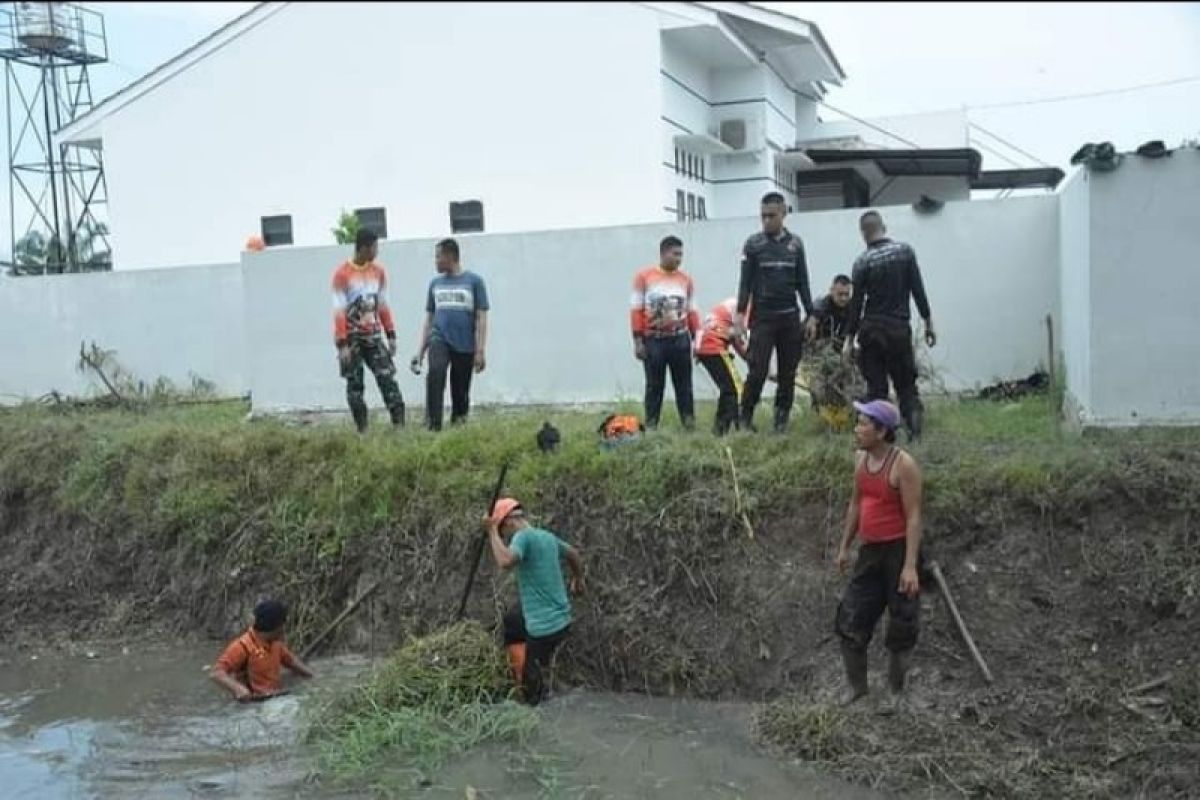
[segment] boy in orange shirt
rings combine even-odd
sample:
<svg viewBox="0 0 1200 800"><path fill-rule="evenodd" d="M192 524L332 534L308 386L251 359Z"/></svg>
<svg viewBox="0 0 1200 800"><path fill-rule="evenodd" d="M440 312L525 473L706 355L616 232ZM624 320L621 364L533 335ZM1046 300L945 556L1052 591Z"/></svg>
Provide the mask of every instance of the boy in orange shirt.
<svg viewBox="0 0 1200 800"><path fill-rule="evenodd" d="M263 700L282 693L281 671L283 666L303 678L313 678L313 672L289 650L283 640L287 608L277 600L264 600L254 607L254 625L227 646L210 671L210 678L240 702Z"/></svg>
<svg viewBox="0 0 1200 800"><path fill-rule="evenodd" d="M645 403L645 427L653 431L658 426L665 388L666 374L669 368L674 389L676 404L684 429L694 429L694 407L691 372L693 339L700 327L699 315L694 304L694 290L691 277L679 269L683 257L681 240L671 235L661 240L659 264L640 270L635 277L631 306L631 324L636 357L643 362L646 376Z"/></svg>

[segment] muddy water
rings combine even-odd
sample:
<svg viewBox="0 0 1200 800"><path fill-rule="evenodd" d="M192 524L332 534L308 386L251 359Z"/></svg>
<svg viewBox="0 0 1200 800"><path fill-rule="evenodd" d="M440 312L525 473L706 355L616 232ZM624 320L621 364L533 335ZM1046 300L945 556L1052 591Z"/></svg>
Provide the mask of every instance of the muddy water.
<svg viewBox="0 0 1200 800"><path fill-rule="evenodd" d="M206 680L205 671L217 648L135 646L72 655L12 653L0 657L0 798L277 798L334 796L307 780L312 758L298 743L306 687L287 697L246 707L230 703ZM707 704L571 691L540 708L541 721L532 741L518 752L486 747L447 767L433 785L417 788L398 778L387 782L393 793L406 797L465 798L471 788L479 798L687 798L868 798L878 796L760 753L749 736L749 708L734 704ZM363 658L346 657L313 662L322 685L350 682L370 664ZM348 796L368 794L365 786Z"/></svg>

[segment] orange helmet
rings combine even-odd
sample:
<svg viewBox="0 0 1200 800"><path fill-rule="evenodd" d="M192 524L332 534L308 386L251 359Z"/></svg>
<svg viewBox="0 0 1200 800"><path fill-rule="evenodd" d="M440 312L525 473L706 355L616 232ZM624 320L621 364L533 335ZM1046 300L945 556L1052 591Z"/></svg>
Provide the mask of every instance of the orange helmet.
<svg viewBox="0 0 1200 800"><path fill-rule="evenodd" d="M494 523L498 525L516 511L522 510L522 506L516 499L509 497L505 497L498 500L495 505L492 512L491 518Z"/></svg>
<svg viewBox="0 0 1200 800"><path fill-rule="evenodd" d="M246 250L257 252L263 250L265 247L265 243L262 237L256 234L249 237L245 246Z"/></svg>

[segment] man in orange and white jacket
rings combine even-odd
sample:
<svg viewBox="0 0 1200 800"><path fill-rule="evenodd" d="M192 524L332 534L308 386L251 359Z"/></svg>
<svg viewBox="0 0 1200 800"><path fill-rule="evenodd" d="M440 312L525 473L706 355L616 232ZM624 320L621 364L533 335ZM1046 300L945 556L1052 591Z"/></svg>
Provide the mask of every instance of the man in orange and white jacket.
<svg viewBox="0 0 1200 800"><path fill-rule="evenodd" d="M348 403L358 432L365 432L368 425L368 409L365 401L364 364L373 374L394 426L404 426L405 406L395 376L396 331L393 316L387 301L387 277L383 266L377 263L378 235L364 228L357 235L353 257L339 266L334 273L332 283L334 310L334 335L342 377L346 380Z"/></svg>
<svg viewBox="0 0 1200 800"><path fill-rule="evenodd" d="M641 270L635 276L631 306L631 323L636 357L643 362L646 376L645 401L645 426L651 430L657 428L664 396L666 375L669 368L673 385L676 404L684 429L694 429L694 405L692 383L692 360L693 338L700 329L699 315L694 303L693 279L680 269L683 253L681 240L671 235L661 240L659 263Z"/></svg>

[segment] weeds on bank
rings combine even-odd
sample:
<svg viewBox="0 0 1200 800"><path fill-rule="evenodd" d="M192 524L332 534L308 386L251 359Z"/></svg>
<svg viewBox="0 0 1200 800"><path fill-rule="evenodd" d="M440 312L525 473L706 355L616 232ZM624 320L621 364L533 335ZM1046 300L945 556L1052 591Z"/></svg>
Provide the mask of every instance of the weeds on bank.
<svg viewBox="0 0 1200 800"><path fill-rule="evenodd" d="M448 759L486 742L523 743L537 725L534 712L509 700L511 684L505 657L491 634L476 623L459 623L427 637L414 639L397 650L363 685L323 699L310 710L309 739L318 746L320 771L335 780L358 779L384 767L412 770L418 781L427 781Z"/></svg>
<svg viewBox="0 0 1200 800"><path fill-rule="evenodd" d="M352 560L385 563L399 557L423 563L422 576L434 581L464 557L499 466L512 461L507 490L521 497L543 522L572 538L583 528L617 528L691 541L699 531L732 530L736 522L727 445L733 454L746 512L754 525L794 518L797 508L823 506L838 514L846 501L853 451L851 435L828 434L814 414L798 409L790 436L736 434L721 441L704 432L683 435L669 411L662 431L630 446L607 452L598 446L596 428L604 413L557 409L478 412L468 426L434 436L414 426L398 433L378 423L365 438L352 435L347 422L300 427L273 419L246 424L244 403L187 408L170 407L135 413L116 409L55 411L35 407L0 410L0 495L46 501L120 546L122 560L153 568L152 554L173 553L177 562L217 567L224 591L239 592L268 570L276 587L296 597L293 637L299 641L324 624L349 591L342 570ZM1015 402L929 401L926 439L914 448L926 475L931 541L979 524L980 517L1033 512L1050 522L1076 523L1090 510L1110 502L1144 509L1149 514L1180 509L1200 482L1200 437L1195 430L1080 437L1060 433L1045 396ZM534 447L535 432L547 418L564 434L561 452L545 457ZM1186 593L1191 571L1172 578L1173 594ZM712 404L701 404L701 429L713 413Z"/></svg>

